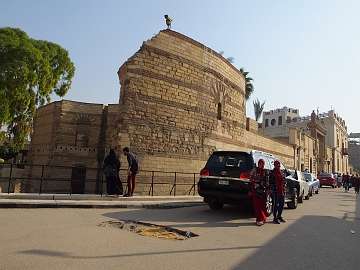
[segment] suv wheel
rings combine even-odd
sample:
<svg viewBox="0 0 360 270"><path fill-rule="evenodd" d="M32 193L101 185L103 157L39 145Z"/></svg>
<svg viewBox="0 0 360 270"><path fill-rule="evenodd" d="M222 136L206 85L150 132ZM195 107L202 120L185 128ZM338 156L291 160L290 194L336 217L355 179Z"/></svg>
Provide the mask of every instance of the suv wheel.
<svg viewBox="0 0 360 270"><path fill-rule="evenodd" d="M224 204L222 203L224 202L222 202L217 199L209 199L208 202L209 208L213 210L218 210L222 209Z"/></svg>
<svg viewBox="0 0 360 270"><path fill-rule="evenodd" d="M273 199L270 193L267 193L266 197L265 206L266 212L266 216L268 217L272 214L273 206Z"/></svg>
<svg viewBox="0 0 360 270"><path fill-rule="evenodd" d="M294 196L291 201L292 202L288 202L287 205L289 209L295 209L297 208L298 202L297 190L296 188L292 191L294 192Z"/></svg>
<svg viewBox="0 0 360 270"><path fill-rule="evenodd" d="M304 193L304 191L303 191L301 196L298 197L298 203L303 203Z"/></svg>

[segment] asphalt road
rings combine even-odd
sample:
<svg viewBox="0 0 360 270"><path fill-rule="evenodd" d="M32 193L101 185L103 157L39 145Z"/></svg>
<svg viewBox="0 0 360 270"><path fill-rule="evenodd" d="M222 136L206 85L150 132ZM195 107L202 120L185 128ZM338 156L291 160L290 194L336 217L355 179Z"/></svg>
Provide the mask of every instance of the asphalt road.
<svg viewBox="0 0 360 270"><path fill-rule="evenodd" d="M285 270L308 269L345 270L360 269L360 219L359 198L352 192L344 193L342 189L322 189L320 194L306 201L295 210L286 210L284 216L289 222L279 225L269 223L262 227L254 227L254 220L249 213L244 213L240 207L226 207L220 211L211 211L205 206L173 209L0 209L0 269L34 269L38 270L47 269L55 270L60 269L148 269L198 269L270 269ZM183 241L158 239L142 236L113 227L105 227L97 226L102 222L112 220L135 220L172 226L184 230L194 232L200 236Z"/></svg>

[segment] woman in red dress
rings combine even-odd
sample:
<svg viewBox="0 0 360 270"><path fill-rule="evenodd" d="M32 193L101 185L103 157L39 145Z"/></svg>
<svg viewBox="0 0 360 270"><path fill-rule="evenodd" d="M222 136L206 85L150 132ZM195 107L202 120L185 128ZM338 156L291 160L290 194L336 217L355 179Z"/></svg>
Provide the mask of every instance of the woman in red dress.
<svg viewBox="0 0 360 270"><path fill-rule="evenodd" d="M266 218L267 218L265 205L266 203L266 188L267 184L265 172L264 167L265 163L263 159L258 160L258 166L253 172L251 176L251 192L253 204L253 206L256 218L256 225L261 226L266 222Z"/></svg>

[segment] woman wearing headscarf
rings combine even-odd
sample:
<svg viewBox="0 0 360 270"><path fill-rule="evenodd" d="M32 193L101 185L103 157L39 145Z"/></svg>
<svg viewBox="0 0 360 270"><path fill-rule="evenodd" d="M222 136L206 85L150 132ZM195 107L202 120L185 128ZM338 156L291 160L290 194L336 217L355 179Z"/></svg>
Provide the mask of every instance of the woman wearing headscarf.
<svg viewBox="0 0 360 270"><path fill-rule="evenodd" d="M280 224L280 222L287 222L283 219L282 214L284 206L285 196L285 178L280 168L280 163L277 159L274 163L274 168L272 172L273 195L273 201L274 205L273 216L274 216L273 223L278 224Z"/></svg>
<svg viewBox="0 0 360 270"><path fill-rule="evenodd" d="M267 185L265 172L264 167L265 163L263 159L258 160L258 165L253 172L251 176L251 191L253 204L253 208L255 213L256 219L256 225L261 226L266 222L266 217L267 219L265 206L266 202L266 187Z"/></svg>
<svg viewBox="0 0 360 270"><path fill-rule="evenodd" d="M120 163L120 162L114 150L112 149L111 148L109 153L104 160L103 169L106 178L107 188L107 194L112 195L121 195L123 192L122 185L119 177Z"/></svg>

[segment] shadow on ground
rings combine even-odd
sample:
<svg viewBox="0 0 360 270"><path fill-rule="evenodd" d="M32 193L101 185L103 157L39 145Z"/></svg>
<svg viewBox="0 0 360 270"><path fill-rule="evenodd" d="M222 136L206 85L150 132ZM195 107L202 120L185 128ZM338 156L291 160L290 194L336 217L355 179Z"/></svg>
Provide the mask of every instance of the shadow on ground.
<svg viewBox="0 0 360 270"><path fill-rule="evenodd" d="M155 209L135 210L115 212L111 212L104 214L104 216L110 218L118 220L131 220L160 224L161 225L175 223L173 227L231 227L250 226L254 226L253 214L250 210L239 207L231 206L227 206L223 209L218 211L211 210L206 206L200 206L198 207L192 207L192 212L189 216L189 210L185 208L181 208L176 211L172 209Z"/></svg>
<svg viewBox="0 0 360 270"><path fill-rule="evenodd" d="M44 250L39 249L27 250L19 252L20 254L34 255L52 257L57 257L67 259L100 259L129 257L139 257L143 256L162 255L166 255L177 254L179 255L189 253L211 252L226 251L240 250L249 249L257 249L262 246L237 246L239 247L221 248L212 248L181 250L161 251L149 252L127 253L109 255L101 256L80 256L72 255L72 253L67 252L63 252Z"/></svg>
<svg viewBox="0 0 360 270"><path fill-rule="evenodd" d="M237 269L256 270L265 268L269 270L279 270L316 269L337 270L342 269L347 270L360 269L360 257L358 252L360 245L360 198L357 198L356 205L356 213L344 211L344 217L340 218L324 216L305 216L298 220L284 231L240 264L233 268L233 270Z"/></svg>

